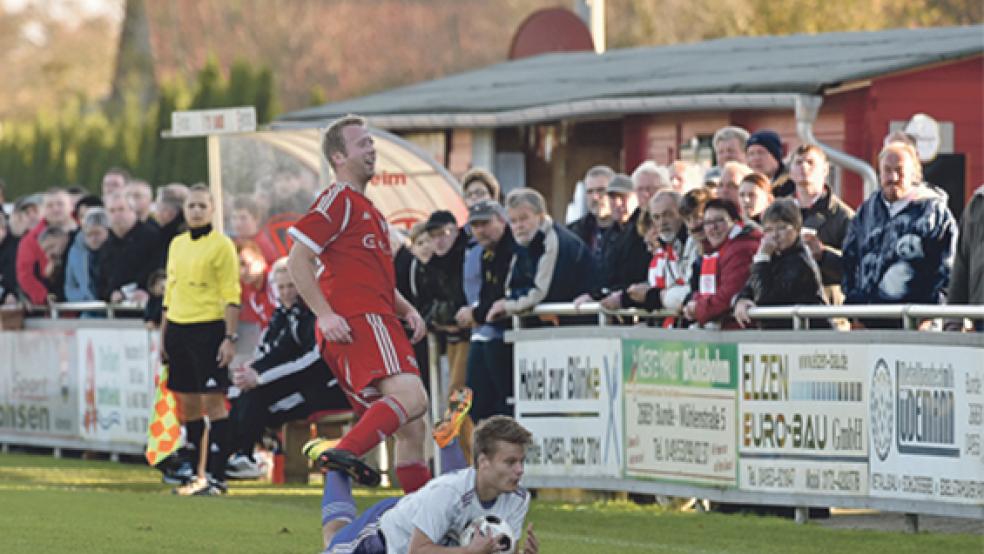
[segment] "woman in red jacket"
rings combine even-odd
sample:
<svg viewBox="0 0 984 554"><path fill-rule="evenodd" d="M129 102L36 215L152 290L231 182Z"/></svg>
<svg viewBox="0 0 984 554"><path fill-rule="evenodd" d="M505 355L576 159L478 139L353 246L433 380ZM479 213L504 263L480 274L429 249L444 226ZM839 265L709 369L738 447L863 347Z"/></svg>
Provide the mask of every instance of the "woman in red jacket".
<svg viewBox="0 0 984 554"><path fill-rule="evenodd" d="M731 314L733 298L741 291L749 277L754 255L758 248L762 233L756 226L742 224L739 207L729 200L717 198L707 202L704 213L703 226L705 237L703 248L704 253L691 277L691 296L684 306L683 316L705 328L738 329L739 325Z"/></svg>

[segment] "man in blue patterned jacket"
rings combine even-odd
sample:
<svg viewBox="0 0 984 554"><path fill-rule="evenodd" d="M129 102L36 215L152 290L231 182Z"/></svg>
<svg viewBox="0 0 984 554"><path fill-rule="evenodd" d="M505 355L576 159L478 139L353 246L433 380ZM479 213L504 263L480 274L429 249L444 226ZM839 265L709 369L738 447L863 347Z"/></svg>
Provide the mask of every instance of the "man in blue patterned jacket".
<svg viewBox="0 0 984 554"><path fill-rule="evenodd" d="M950 278L958 231L956 220L948 208L945 195L921 182L921 167L914 146L904 142L889 142L879 154L880 189L863 202L849 228L844 243L842 285L846 304L942 303ZM863 321L866 327L885 327L888 322ZM899 322L891 322L886 326L897 327Z"/></svg>

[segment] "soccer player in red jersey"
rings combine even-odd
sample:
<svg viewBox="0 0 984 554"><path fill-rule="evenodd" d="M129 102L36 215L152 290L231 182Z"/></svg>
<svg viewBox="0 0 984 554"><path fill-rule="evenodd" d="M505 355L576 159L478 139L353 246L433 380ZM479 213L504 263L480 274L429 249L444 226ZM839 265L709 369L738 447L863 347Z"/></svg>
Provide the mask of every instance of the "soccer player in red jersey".
<svg viewBox="0 0 984 554"><path fill-rule="evenodd" d="M366 186L374 174L376 151L364 118L348 115L332 123L325 133L321 149L335 172L336 181L319 195L308 213L288 231L295 240L287 264L301 296L317 317L318 340L322 354L360 418L332 449L326 449L318 459L323 468L344 473L362 484L374 486L380 482L379 472L359 459L387 436L396 435L397 477L406 492L423 486L431 477L423 452L426 429L423 419L428 403L411 344L407 339L398 317L403 318L412 327L414 343L424 337L427 329L420 315L397 291L386 220L365 195Z"/></svg>

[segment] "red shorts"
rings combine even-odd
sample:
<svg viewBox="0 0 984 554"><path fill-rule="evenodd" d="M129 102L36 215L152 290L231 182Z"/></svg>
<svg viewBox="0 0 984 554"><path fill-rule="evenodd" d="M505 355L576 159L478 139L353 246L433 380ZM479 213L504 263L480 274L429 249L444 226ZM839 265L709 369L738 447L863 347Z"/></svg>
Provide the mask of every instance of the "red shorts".
<svg viewBox="0 0 984 554"><path fill-rule="evenodd" d="M419 375L415 354L401 323L394 315L360 314L347 318L353 343L326 342L318 329L318 339L323 357L336 377L355 413L360 416L371 403L381 397L375 382L392 375L405 374Z"/></svg>

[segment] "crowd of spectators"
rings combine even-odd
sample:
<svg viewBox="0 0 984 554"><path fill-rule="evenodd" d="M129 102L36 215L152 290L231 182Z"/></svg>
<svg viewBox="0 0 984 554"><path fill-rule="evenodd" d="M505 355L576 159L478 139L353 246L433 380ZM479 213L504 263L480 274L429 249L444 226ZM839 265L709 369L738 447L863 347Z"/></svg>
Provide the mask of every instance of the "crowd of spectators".
<svg viewBox="0 0 984 554"><path fill-rule="evenodd" d="M530 317L530 324L550 325L551 320L525 315L542 302L598 303L606 310L637 308L664 313L663 327L720 329L790 327L790 321L754 321L748 313L753 307L797 304L984 303L984 187L976 191L960 221L949 211L945 194L922 178L917 151L904 135L890 135L878 157L879 187L854 211L833 192L827 155L818 145L802 144L786 155L776 132L725 127L713 136L716 165L705 171L697 164L677 160L665 167L646 160L626 176L602 164L590 168L584 177L585 215L565 226L549 217L543 195L531 188L515 188L505 195L495 176L481 168L469 171L460 181L469 216L462 226L450 211L439 210L392 242L399 290L421 312L449 360L451 390L466 385L474 390L473 419L511 413L512 347L502 338L515 316ZM112 168L103 179L100 194L56 188L17 200L10 215L0 210L0 303L98 300L146 304L149 324L158 324L168 245L185 228L181 207L189 189L180 183L159 187L155 199L150 185ZM240 260L242 320L266 329L257 360L236 372L235 381L244 392L262 388L283 356L304 357L314 350L309 311L293 295L275 292L292 286L276 250L259 228L266 211L252 196L231 202L231 228ZM817 319L809 326L846 328L898 326L896 321ZM238 436L236 449L246 456L257 429L252 425ZM417 345L416 353L426 384L427 342ZM271 388L259 405L282 398L285 391Z"/></svg>
<svg viewBox="0 0 984 554"><path fill-rule="evenodd" d="M981 303L984 262L981 247L984 230L984 186L970 201L960 231L940 189L922 181L917 151L906 136L890 135L878 157L879 188L855 211L837 196L828 182L830 169L826 154L818 145L802 144L785 156L779 136L768 129L750 133L738 127L726 127L714 135L713 144L718 164L704 172L697 164L677 160L665 167L646 160L627 177L604 165L592 166L584 176L585 214L565 227L549 218L541 194L530 188L514 189L499 203L499 185L489 173L481 172L495 186L464 188L470 217L460 229L449 212L439 211L411 233L412 244L402 265L409 298L446 341L455 385L463 381L476 392L472 414L476 421L496 413L508 414L512 383L511 347L501 339L516 315L529 318L524 325L550 325L550 317L528 317L529 310L541 302L573 302L576 307L595 300L607 311L635 308L661 312L663 327L721 329L792 327L792 320L755 320L748 314L756 306L847 304ZM899 321L813 319L809 328L902 327ZM467 359L462 379L461 359ZM461 340L470 329L471 341Z"/></svg>

